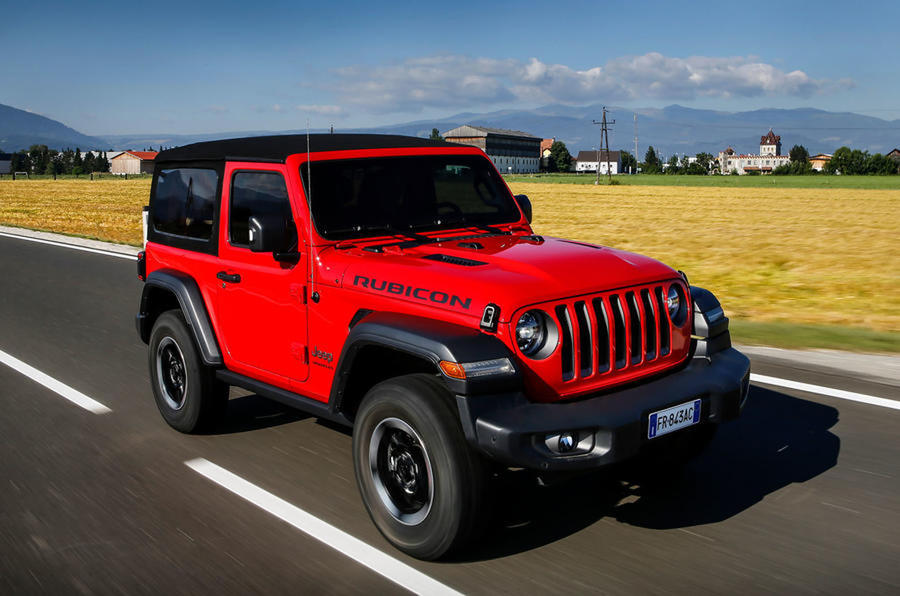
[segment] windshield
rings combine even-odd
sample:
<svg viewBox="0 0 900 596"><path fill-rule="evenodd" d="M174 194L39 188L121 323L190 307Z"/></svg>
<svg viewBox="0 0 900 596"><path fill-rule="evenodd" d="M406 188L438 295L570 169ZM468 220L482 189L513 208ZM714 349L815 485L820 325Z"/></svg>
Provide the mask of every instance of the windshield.
<svg viewBox="0 0 900 596"><path fill-rule="evenodd" d="M470 225L495 225L518 221L521 215L506 186L487 159L477 156L440 155L358 159L310 162L311 172L305 162L300 168L307 196L311 196L311 209L316 229L325 239L339 240L423 231L455 228Z"/></svg>

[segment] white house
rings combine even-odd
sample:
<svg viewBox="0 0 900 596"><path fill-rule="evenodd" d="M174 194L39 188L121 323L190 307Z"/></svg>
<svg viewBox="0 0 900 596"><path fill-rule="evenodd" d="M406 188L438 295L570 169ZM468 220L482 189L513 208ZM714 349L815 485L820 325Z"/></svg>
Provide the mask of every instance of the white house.
<svg viewBox="0 0 900 596"><path fill-rule="evenodd" d="M596 173L599 165L600 174L618 174L622 169L622 159L620 151L604 151L590 150L588 151L580 151L576 159L576 172L589 172Z"/></svg>

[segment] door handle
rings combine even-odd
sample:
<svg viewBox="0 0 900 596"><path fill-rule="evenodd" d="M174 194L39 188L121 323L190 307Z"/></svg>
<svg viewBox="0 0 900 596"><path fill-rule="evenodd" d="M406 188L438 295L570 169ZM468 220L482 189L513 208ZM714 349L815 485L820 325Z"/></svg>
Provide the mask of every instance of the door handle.
<svg viewBox="0 0 900 596"><path fill-rule="evenodd" d="M217 278L225 282L232 283L240 283L241 279L240 274L230 274L224 271L217 272Z"/></svg>

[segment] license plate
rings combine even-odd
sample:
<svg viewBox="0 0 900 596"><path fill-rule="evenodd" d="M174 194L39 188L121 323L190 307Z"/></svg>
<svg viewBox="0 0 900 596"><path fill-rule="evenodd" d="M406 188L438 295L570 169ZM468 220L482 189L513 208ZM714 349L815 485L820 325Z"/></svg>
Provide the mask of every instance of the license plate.
<svg viewBox="0 0 900 596"><path fill-rule="evenodd" d="M689 426L699 423L700 419L701 405L701 400L698 399L658 411L650 414L648 424L648 439L652 439Z"/></svg>

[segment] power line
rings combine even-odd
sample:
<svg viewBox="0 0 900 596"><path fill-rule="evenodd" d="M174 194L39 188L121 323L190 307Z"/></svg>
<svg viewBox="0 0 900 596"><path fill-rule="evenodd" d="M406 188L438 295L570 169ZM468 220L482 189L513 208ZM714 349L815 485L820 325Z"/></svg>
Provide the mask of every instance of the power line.
<svg viewBox="0 0 900 596"><path fill-rule="evenodd" d="M635 163L636 165L639 159L638 156L638 135L637 114L635 111L633 115L634 117L634 155ZM637 173L637 166L635 165L635 169L634 173Z"/></svg>
<svg viewBox="0 0 900 596"><path fill-rule="evenodd" d="M601 125L601 141L597 153L597 177L596 184L599 184L600 174L600 161L604 141L606 146L607 166L607 171L609 180L611 183L611 170L609 166L609 143L608 138L609 124L615 124L615 120L610 121L608 122L606 117L608 110L604 105L602 108L602 120L599 122L593 119L591 123Z"/></svg>

